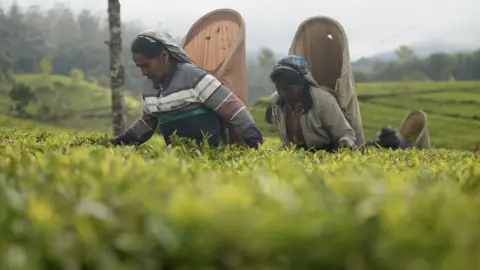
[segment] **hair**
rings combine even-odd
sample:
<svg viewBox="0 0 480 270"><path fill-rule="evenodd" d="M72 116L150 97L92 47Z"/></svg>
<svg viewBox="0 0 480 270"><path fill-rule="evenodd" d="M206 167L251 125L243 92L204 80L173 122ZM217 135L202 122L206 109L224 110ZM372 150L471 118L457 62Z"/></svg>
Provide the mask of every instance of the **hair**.
<svg viewBox="0 0 480 270"><path fill-rule="evenodd" d="M290 86L294 85L297 86L303 86L302 93L301 101L304 107L304 111L307 112L313 107L313 100L312 96L310 92L310 82L307 81L304 76L298 74L293 71L287 70L283 70L278 72L271 75L271 79L273 83L278 83ZM281 106L285 105L285 101L281 95L278 99L277 104Z"/></svg>
<svg viewBox="0 0 480 270"><path fill-rule="evenodd" d="M152 39L153 38L139 36L139 37L135 38L131 46L131 52L134 53L138 53L144 55L146 58L151 59L159 57L162 51L164 51L170 54L165 45L160 42L157 41Z"/></svg>

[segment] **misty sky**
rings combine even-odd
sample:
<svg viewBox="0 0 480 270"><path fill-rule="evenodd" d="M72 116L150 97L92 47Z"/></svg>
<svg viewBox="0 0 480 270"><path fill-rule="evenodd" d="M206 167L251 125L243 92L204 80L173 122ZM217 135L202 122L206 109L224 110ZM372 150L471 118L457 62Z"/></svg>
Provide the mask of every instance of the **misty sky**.
<svg viewBox="0 0 480 270"><path fill-rule="evenodd" d="M320 15L330 16L338 20L346 30L350 43L350 53L353 59L393 49L402 44L425 42L441 42L466 47L480 47L480 0L345 0L206 0L202 1L192 0L158 1L150 0L120 0L122 5L122 20L140 20L148 27L154 27L160 23L175 36L183 36L192 24L205 13L220 8L232 8L240 12L246 22L247 36L247 50L255 50L262 46L267 46L280 53L286 53L298 25L305 19L311 16ZM45 8L52 7L55 2L67 3L76 10L88 9L106 14L107 0L16 0L22 7L37 4ZM13 0L0 0L4 6L12 4Z"/></svg>

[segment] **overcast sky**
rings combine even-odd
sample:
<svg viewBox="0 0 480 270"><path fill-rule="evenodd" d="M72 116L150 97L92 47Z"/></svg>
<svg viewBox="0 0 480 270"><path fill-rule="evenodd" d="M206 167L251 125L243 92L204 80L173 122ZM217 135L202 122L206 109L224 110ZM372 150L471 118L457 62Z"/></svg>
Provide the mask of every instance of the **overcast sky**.
<svg viewBox="0 0 480 270"><path fill-rule="evenodd" d="M286 53L298 25L306 18L317 15L323 15L335 18L344 26L350 41L350 53L353 59L393 49L402 44L425 42L446 42L471 47L480 47L480 0L276 0L176 0L172 1L136 0L120 0L122 5L122 20L140 20L148 27L153 27L160 23L175 36L183 36L192 24L204 14L218 8L231 8L236 10L245 18L247 33L247 50L255 50L262 46L267 46L280 53ZM107 0L15 0L22 6L37 4L47 9L57 2L67 3L76 10L85 9L106 13ZM3 5L10 5L13 0L0 0Z"/></svg>

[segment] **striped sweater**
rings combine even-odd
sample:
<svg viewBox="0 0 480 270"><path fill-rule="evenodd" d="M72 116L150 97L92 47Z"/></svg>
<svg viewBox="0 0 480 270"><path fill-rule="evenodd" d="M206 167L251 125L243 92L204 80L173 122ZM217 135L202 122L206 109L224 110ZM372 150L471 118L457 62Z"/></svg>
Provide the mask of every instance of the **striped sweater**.
<svg viewBox="0 0 480 270"><path fill-rule="evenodd" d="M204 106L211 109L232 126L237 134L240 134L247 144L251 147L257 147L257 143L263 143L262 135L257 128L254 120L247 108L239 98L227 88L223 86L219 80L201 68L189 63L177 63L173 68L171 75L164 80L163 84L158 85L144 92L142 96L143 106L143 115L139 118L127 129L126 133L133 137L132 139L137 141L145 138L146 134L152 134L158 124L158 116L163 113L189 111Z"/></svg>

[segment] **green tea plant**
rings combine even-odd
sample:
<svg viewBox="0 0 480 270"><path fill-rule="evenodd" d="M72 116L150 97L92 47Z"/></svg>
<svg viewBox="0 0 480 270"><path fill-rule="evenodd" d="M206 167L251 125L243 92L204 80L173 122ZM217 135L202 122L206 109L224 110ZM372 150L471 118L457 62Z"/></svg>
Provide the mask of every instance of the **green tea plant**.
<svg viewBox="0 0 480 270"><path fill-rule="evenodd" d="M266 143L258 151L231 147L211 149L204 145L182 144L177 138L175 146L166 147L159 135L140 147L111 147L107 135L35 130L0 128L0 269L261 269L479 269L480 231L478 227L480 220L480 161L471 152L447 150L418 151L369 150L365 152L344 150L334 154L319 152L314 154L291 149L279 150L279 139L266 137Z"/></svg>

